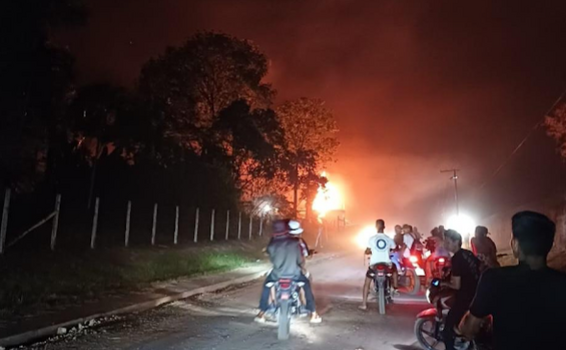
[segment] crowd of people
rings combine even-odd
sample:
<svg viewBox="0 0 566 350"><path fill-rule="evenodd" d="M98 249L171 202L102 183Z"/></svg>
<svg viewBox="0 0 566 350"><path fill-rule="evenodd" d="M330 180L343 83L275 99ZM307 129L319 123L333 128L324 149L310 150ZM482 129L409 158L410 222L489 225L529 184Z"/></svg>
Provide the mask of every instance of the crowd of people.
<svg viewBox="0 0 566 350"><path fill-rule="evenodd" d="M442 336L447 350L455 349L455 339L458 334L473 340L487 316L493 317L494 349L566 349L566 342L560 332L566 325L566 275L547 266L547 257L553 245L556 228L554 222L544 215L536 212L527 211L518 213L512 217L512 235L511 248L519 262L517 266L499 267L496 244L488 237L488 229L483 226L476 227L474 235L469 243L471 250L464 249L462 235L456 231L439 226L433 229L425 244L432 254L427 261L431 261L437 256L450 258L450 279L440 282L441 287L454 292L454 303L446 317ZM380 218L376 223L376 234L369 239L366 254L371 254L370 266L381 263L387 263L395 270L399 269L401 259L422 251L421 236L411 225L396 226L393 240L384 234L385 222ZM367 272L364 284L361 309L367 309L367 297L372 280Z"/></svg>
<svg viewBox="0 0 566 350"><path fill-rule="evenodd" d="M492 316L494 349L566 349L566 342L560 332L566 325L566 275L547 266L547 257L553 245L556 228L555 223L542 214L525 210L514 215L511 221L513 234L511 244L512 252L519 262L517 266L500 267L497 258L497 249L494 243L488 236L488 228L479 225L469 243L471 250L463 248L463 237L457 231L439 226L433 229L424 244L417 228L407 224L395 226L394 239L385 234L385 220L377 219L375 234L369 239L366 254L370 255L370 268L364 281L361 310L367 309L367 300L372 281L371 266L386 263L391 267L393 295L397 290L397 272L401 268L402 260L426 248L431 251L431 257L447 257L450 261L450 278L441 282L440 286L454 292L455 300L446 318L442 333L447 350L453 350L456 335L472 339L479 331L487 316ZM310 254L307 244L300 236L302 229L299 223L293 220L277 220L273 226L273 236L266 250L274 267L266 279L260 300L260 311L255 320L261 323L265 322L265 315L271 306L269 282L273 282L284 276L301 282L305 308L313 324L323 321L316 311L314 297L305 265L305 260Z"/></svg>

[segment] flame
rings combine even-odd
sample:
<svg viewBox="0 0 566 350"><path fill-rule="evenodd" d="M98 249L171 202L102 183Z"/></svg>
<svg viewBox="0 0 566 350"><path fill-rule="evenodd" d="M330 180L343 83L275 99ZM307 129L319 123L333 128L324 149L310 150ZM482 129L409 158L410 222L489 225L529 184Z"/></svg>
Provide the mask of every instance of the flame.
<svg viewBox="0 0 566 350"><path fill-rule="evenodd" d="M319 219L324 217L329 211L336 210L343 210L343 204L340 192L336 186L332 182L328 181L325 186L319 186L316 196L313 202L312 207L313 211L317 212ZM321 176L326 178L326 172L323 172Z"/></svg>

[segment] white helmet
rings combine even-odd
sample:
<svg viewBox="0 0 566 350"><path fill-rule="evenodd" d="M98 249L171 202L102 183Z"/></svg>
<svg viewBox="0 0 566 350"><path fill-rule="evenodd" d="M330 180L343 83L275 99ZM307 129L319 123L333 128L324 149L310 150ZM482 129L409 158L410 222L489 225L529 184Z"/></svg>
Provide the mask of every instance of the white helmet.
<svg viewBox="0 0 566 350"><path fill-rule="evenodd" d="M298 235L302 233L303 233L303 229L298 221L292 220L290 220L288 224L289 230L289 234L292 235Z"/></svg>

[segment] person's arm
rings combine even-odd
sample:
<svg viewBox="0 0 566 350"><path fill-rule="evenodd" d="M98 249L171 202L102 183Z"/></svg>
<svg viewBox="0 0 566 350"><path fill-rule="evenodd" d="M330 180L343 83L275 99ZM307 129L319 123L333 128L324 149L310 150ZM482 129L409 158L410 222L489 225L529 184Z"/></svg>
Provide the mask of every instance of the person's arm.
<svg viewBox="0 0 566 350"><path fill-rule="evenodd" d="M452 275L450 281L446 282L442 282L439 284L443 287L446 287L451 289L458 290L461 288L461 277Z"/></svg>
<svg viewBox="0 0 566 350"><path fill-rule="evenodd" d="M485 317L493 313L496 303L496 294L497 288L495 284L496 278L493 270L486 270L480 279L477 289L476 295L473 301L469 312L462 320L460 327L460 332L468 339L473 339L475 335L479 332Z"/></svg>
<svg viewBox="0 0 566 350"><path fill-rule="evenodd" d="M470 241L470 243L472 250L473 254L477 256L477 252L476 239L475 237L472 237Z"/></svg>
<svg viewBox="0 0 566 350"><path fill-rule="evenodd" d="M301 243L298 240L297 243L297 247L299 254L297 254L297 264L300 268L302 273L305 274L306 274L306 261L302 251Z"/></svg>

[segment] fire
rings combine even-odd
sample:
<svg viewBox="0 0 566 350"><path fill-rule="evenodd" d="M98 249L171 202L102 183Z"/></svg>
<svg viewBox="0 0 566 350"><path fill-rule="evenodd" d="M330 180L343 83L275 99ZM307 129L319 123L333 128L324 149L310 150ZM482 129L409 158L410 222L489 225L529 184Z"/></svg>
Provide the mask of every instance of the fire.
<svg viewBox="0 0 566 350"><path fill-rule="evenodd" d="M343 202L339 191L337 187L329 181L324 185L320 185L317 191L317 193L312 205L313 211L317 212L319 217L320 218L324 217L329 211L336 210L343 210ZM326 174L324 171L321 176L326 178Z"/></svg>

